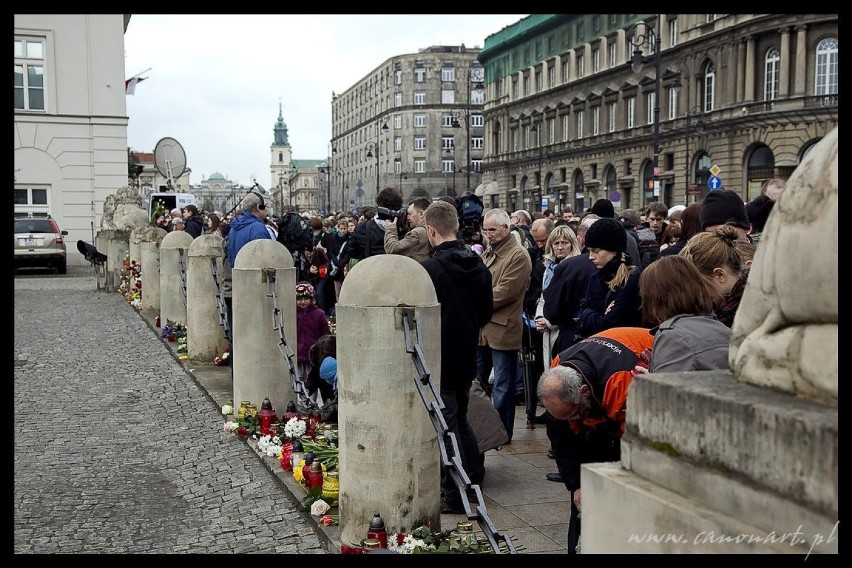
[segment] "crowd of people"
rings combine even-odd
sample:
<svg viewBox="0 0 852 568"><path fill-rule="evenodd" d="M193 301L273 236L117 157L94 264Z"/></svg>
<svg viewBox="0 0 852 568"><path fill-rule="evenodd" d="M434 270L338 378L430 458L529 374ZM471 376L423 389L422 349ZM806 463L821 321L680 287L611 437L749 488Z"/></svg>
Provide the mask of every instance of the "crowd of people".
<svg viewBox="0 0 852 568"><path fill-rule="evenodd" d="M348 273L357 262L378 254L401 254L420 262L433 282L441 308L441 391L444 419L458 441L462 463L473 484L485 482L485 456L479 449L467 412L472 383L487 392L511 445L517 404L526 405L527 428L545 425L557 471L546 475L573 494L567 551L578 550L581 512L580 465L587 462L618 460L629 383L643 373L727 369L731 328L746 285L756 246L771 209L784 189L784 179L769 180L758 197L746 204L738 192L725 189L712 191L701 201L669 208L657 201L640 210L617 208L605 198L578 215L568 206L559 211L484 209L478 231L472 237L460 230L460 211L452 198L414 199L405 204L399 190L390 186L377 193L376 205L334 215L302 214L311 228L311 244L296 252L298 324L298 374L312 396L335 401L337 388L336 339L329 323ZM222 236L230 268L240 248L253 239L276 238L278 229L267 215L261 194L249 193L235 214L201 213L193 204L172 212L172 220L158 219L156 224L170 230L185 230L195 238L205 233ZM462 512L461 494L444 467L442 474L442 513Z"/></svg>

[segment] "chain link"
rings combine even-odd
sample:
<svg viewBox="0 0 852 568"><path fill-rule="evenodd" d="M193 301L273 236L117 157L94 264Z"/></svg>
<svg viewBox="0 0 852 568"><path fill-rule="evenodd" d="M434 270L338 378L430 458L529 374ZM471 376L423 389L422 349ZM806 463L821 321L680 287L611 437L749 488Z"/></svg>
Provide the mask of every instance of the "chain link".
<svg viewBox="0 0 852 568"><path fill-rule="evenodd" d="M186 307L187 303L187 297L186 274L186 264L185 255L186 249L178 248L179 260L179 269L182 287L183 297L184 306Z"/></svg>
<svg viewBox="0 0 852 568"><path fill-rule="evenodd" d="M476 520L495 553L501 553L500 542L505 543L511 555L518 553L510 538L505 533L497 531L487 512L481 489L478 484L471 484L469 477L463 467L455 434L449 430L441 412L444 406L439 393L431 381L431 377L420 342L421 332L414 308L402 308L403 327L406 352L410 354L417 373L415 384L440 441L439 446L442 464L458 488L467 519ZM466 490L471 489L475 492L478 504L473 511ZM452 448L452 456L448 456L444 440L449 441Z"/></svg>
<svg viewBox="0 0 852 568"><path fill-rule="evenodd" d="M220 281L220 276L218 268L218 262L216 257L211 257L212 275L214 285L217 308L219 315L219 322L223 329L224 337L232 347L230 323L227 316L227 308L221 288ZM228 262L226 258L223 262Z"/></svg>

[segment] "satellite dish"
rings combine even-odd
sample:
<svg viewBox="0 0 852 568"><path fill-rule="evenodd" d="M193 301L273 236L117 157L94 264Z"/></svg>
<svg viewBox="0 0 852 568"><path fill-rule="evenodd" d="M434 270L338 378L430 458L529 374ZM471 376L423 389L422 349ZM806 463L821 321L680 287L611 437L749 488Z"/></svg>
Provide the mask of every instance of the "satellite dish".
<svg viewBox="0 0 852 568"><path fill-rule="evenodd" d="M162 176L166 178L167 184L170 189L175 188L174 179L180 177L186 170L186 155L184 149L178 141L170 137L165 137L158 141L154 150L154 165L156 169Z"/></svg>

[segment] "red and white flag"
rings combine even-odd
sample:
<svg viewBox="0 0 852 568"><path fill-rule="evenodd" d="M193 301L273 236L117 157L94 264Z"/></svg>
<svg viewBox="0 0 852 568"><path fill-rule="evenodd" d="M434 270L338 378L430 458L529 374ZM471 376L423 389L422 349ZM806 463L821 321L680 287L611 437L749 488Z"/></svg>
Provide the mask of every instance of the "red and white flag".
<svg viewBox="0 0 852 568"><path fill-rule="evenodd" d="M129 79L125 80L125 89L126 95L134 95L135 93L136 85L140 82L147 79L149 77L141 77L141 74L151 70L149 69L140 73L135 75Z"/></svg>

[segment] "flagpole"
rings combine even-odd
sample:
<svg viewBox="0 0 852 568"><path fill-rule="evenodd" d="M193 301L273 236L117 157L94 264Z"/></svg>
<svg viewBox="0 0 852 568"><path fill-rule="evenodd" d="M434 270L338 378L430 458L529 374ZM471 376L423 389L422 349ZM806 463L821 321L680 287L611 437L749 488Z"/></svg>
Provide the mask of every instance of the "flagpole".
<svg viewBox="0 0 852 568"><path fill-rule="evenodd" d="M150 67L130 77L130 79L132 79L138 77L143 74L149 71L151 71L152 67L151 69Z"/></svg>

